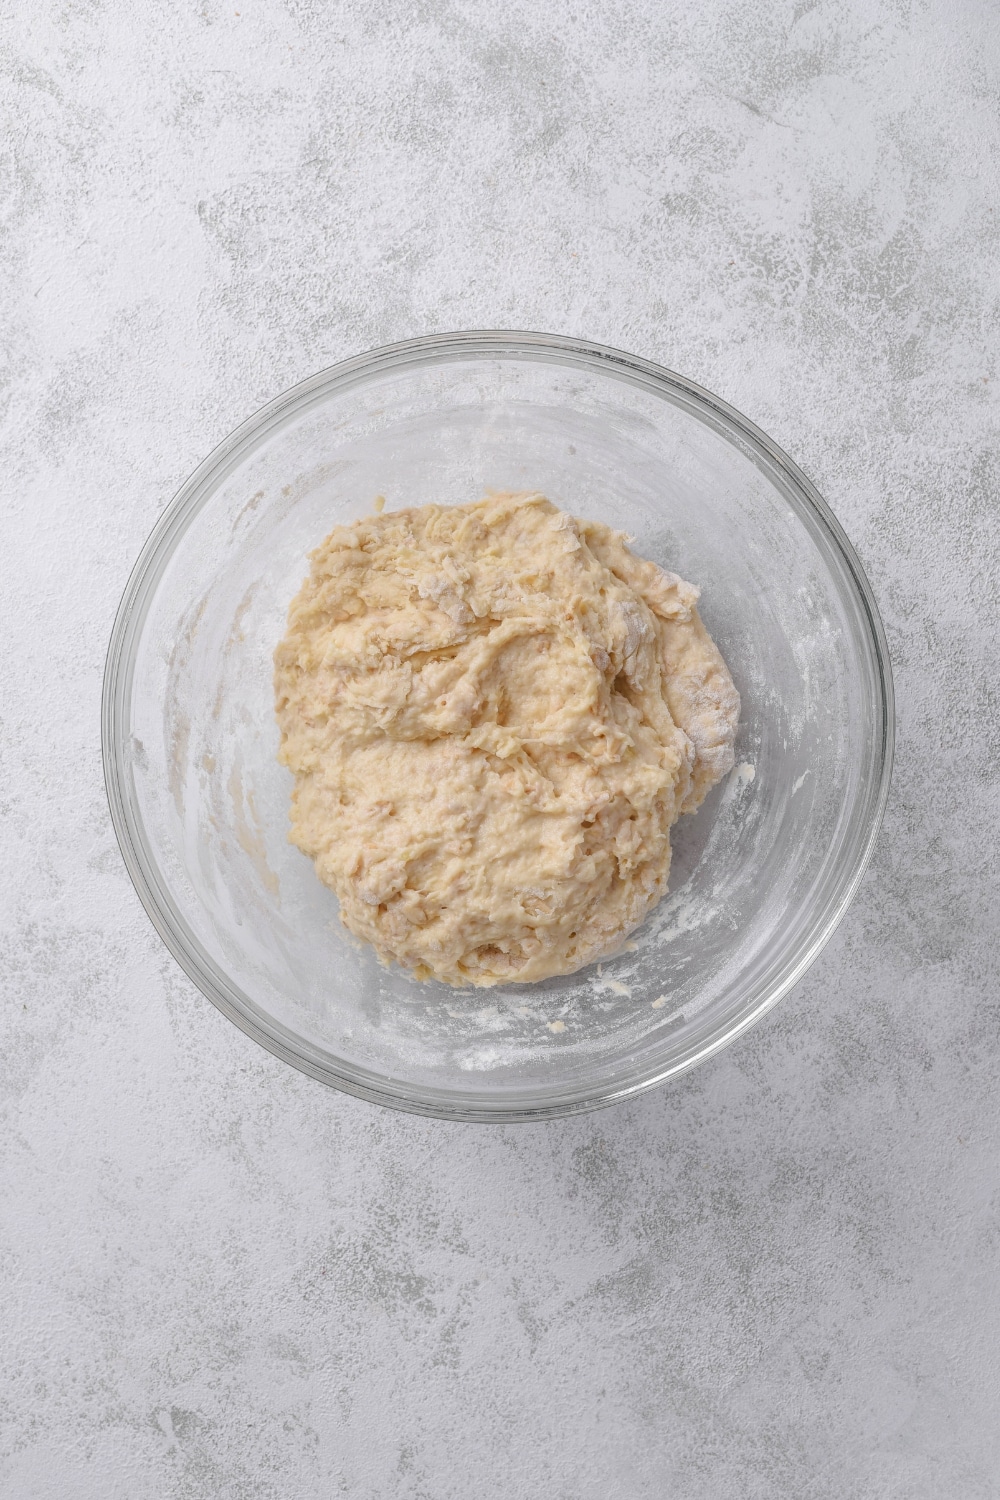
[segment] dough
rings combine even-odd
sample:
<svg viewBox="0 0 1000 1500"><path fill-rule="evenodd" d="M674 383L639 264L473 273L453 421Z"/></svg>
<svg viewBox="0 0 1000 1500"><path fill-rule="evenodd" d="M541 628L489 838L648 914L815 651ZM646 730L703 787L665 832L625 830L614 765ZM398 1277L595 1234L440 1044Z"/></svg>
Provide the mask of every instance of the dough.
<svg viewBox="0 0 1000 1500"><path fill-rule="evenodd" d="M338 896L343 923L384 959L458 986L533 981L571 972L615 950L665 892L670 862L669 830L731 767L740 700L724 661L698 617L698 589L631 553L622 534L562 512L540 494L495 494L468 505L400 510L337 527L311 556L311 572L290 607L287 632L275 655L276 712L281 732L280 760L294 772L290 837Z"/></svg>

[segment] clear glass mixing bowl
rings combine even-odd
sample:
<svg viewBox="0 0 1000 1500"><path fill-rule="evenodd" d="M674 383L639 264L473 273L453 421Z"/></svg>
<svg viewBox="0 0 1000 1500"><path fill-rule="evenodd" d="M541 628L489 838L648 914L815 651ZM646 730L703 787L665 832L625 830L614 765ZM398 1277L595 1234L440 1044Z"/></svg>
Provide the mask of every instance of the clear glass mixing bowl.
<svg viewBox="0 0 1000 1500"><path fill-rule="evenodd" d="M789 990L824 946L858 886L876 836L889 786L893 699L885 638L871 591L848 540L813 486L770 440L726 404L674 373L609 348L553 336L491 332L435 336L383 348L313 376L248 420L199 467L164 513L135 565L114 626L105 679L102 747L113 822L133 882L164 942L191 978L235 1023L277 1055L324 1082L376 1102L452 1119L505 1121L567 1114L626 1098L690 1067L734 1039ZM312 548L337 524L368 513L379 494L390 508L476 499L487 489L541 489L559 506L632 533L637 551L702 586L702 614L732 670L743 704L736 768L696 815L677 824L670 892L617 958L542 984L459 991L384 968L340 926L335 898L286 838L291 776L277 764L271 657Z"/></svg>

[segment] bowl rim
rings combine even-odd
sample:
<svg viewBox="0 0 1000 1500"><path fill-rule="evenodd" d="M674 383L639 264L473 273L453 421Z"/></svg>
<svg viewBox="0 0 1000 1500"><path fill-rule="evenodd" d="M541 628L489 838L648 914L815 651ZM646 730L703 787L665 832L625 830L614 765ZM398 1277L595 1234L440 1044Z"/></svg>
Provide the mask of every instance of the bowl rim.
<svg viewBox="0 0 1000 1500"><path fill-rule="evenodd" d="M101 720L103 769L112 824L127 869L141 903L167 949L198 989L244 1032L284 1062L334 1088L370 1102L437 1119L486 1123L528 1122L576 1114L634 1098L709 1059L754 1025L797 984L833 935L863 880L878 838L890 789L895 727L893 683L887 639L871 586L854 548L831 509L805 474L774 441L732 406L694 382L654 362L599 343L555 334L513 330L473 330L432 334L384 345L335 363L297 383L254 412L217 445L185 481L158 517L129 575L111 631L104 673ZM261 1012L225 974L188 929L149 858L125 785L129 770L123 750L127 741L135 652L157 583L189 522L242 457L287 417L380 372L479 357L543 360L597 370L651 390L692 412L756 463L778 469L803 506L802 522L809 516L842 562L866 628L879 690L877 706L882 734L875 746L876 778L869 789L866 825L834 899L796 960L749 1010L690 1054L638 1078L591 1093L574 1089L526 1103L521 1099L473 1102L443 1089L411 1084L341 1062L331 1067L327 1054Z"/></svg>

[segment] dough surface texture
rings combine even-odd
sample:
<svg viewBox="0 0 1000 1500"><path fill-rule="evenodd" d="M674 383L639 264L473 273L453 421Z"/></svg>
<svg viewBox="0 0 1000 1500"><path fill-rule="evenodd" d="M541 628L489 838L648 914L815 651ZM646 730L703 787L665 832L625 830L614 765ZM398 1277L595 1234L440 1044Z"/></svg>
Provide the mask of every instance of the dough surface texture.
<svg viewBox="0 0 1000 1500"><path fill-rule="evenodd" d="M384 959L457 986L533 981L573 971L614 951L667 890L671 829L731 767L740 700L723 659L699 619L696 588L631 552L622 534L561 512L541 494L495 494L470 505L399 510L337 527L312 555L310 573L290 607L286 634L275 653L276 713L281 732L280 760L294 773L290 836L338 897L342 921Z"/></svg>

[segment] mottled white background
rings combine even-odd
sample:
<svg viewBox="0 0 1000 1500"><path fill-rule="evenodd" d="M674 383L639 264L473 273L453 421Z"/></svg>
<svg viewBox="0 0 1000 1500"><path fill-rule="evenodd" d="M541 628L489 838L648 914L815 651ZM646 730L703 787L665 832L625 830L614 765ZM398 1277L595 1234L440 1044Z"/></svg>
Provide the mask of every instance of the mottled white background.
<svg viewBox="0 0 1000 1500"><path fill-rule="evenodd" d="M1000 934L998 930L998 209L1000 9L993 0L473 0L22 0L2 6L3 511L0 520L0 808L3 817L0 1084L0 1492L6 1500L205 1500L979 1500L1000 1495ZM479 325L583 334L657 359L719 392L775 436L822 487L859 549L887 619L900 698L897 773L882 844L858 901L810 977L753 1033L707 1067L633 1105L541 1127L465 1128L392 1115L326 1091L260 1051L198 995L161 948L129 885L108 824L97 718L103 658L116 603L143 539L182 478L231 427L298 378L369 345L430 331Z"/></svg>

